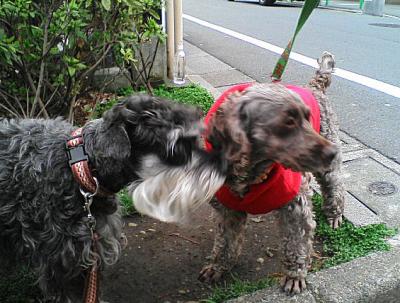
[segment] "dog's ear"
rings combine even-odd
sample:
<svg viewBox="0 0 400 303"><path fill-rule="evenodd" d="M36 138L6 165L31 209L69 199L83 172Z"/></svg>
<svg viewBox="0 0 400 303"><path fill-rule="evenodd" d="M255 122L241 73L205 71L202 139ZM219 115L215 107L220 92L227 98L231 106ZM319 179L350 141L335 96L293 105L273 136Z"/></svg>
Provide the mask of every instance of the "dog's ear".
<svg viewBox="0 0 400 303"><path fill-rule="evenodd" d="M96 156L107 158L111 158L124 159L129 157L131 153L131 143L126 128L127 121L133 121L135 118L135 112L127 109L123 103L119 103L103 114L103 120L96 134L96 143L95 141L96 149L101 152Z"/></svg>
<svg viewBox="0 0 400 303"><path fill-rule="evenodd" d="M243 176L246 172L250 161L251 147L247 134L240 119L240 114L239 110L241 107L240 94L232 94L220 107L212 120L211 131L209 136L209 140L215 150L217 150L223 153L226 159L232 166L232 173L239 176Z"/></svg>

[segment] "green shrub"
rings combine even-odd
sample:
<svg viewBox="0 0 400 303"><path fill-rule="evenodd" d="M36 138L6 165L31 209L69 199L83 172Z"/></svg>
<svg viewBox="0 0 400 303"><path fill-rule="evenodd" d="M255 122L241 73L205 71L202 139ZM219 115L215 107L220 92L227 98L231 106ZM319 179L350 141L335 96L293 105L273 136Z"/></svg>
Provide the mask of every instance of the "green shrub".
<svg viewBox="0 0 400 303"><path fill-rule="evenodd" d="M193 105L198 107L202 109L203 113L206 113L214 102L214 100L212 96L207 90L200 86L195 84L191 84L185 87L167 87L164 85L159 86L153 90L155 96L157 96L168 99L178 102ZM96 104L95 108L92 114L92 118L97 118L101 117L104 112L109 109L119 101L116 98L105 103ZM131 95L135 93L131 87L127 88L119 89L119 96L127 96ZM146 91L143 90L139 93L143 93Z"/></svg>
<svg viewBox="0 0 400 303"><path fill-rule="evenodd" d="M128 69L132 85L136 85L137 82L151 90L149 85L150 73L154 60L153 56L143 53L142 47L151 40L164 41L165 36L158 22L162 0L71 0L67 1L51 0L47 1L25 0L2 0L0 6L0 113L9 116L21 117L56 116L64 116L73 121L74 108L80 96L84 96L92 87L92 77L97 68L111 64Z"/></svg>

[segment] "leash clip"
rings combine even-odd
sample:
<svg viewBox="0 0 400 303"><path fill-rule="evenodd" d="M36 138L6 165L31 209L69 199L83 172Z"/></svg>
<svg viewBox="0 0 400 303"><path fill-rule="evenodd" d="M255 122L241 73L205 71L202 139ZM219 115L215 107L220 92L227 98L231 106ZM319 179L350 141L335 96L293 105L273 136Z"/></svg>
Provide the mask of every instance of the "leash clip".
<svg viewBox="0 0 400 303"><path fill-rule="evenodd" d="M87 192L80 188L80 191L85 200L83 208L87 213L88 222L87 223L93 235L96 225L96 220L92 213L91 212L91 206L93 202L93 197L97 195L99 187L98 179L94 177L93 179L95 180L96 184L96 189L94 193Z"/></svg>

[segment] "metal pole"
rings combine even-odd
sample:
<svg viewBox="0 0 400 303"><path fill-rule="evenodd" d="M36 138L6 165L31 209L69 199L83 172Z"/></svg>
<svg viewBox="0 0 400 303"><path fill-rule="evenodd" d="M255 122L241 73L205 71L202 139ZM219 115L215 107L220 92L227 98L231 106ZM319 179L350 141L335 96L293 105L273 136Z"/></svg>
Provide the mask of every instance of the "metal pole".
<svg viewBox="0 0 400 303"><path fill-rule="evenodd" d="M175 45L174 38L175 40L174 21L174 0L168 0L166 1L167 23L167 74L168 78L172 80L173 79L174 59L175 49Z"/></svg>
<svg viewBox="0 0 400 303"><path fill-rule="evenodd" d="M182 14L183 10L182 9L182 0L174 0L174 6L175 26L175 50L177 50L179 45L183 44L183 24L182 19L183 21Z"/></svg>
<svg viewBox="0 0 400 303"><path fill-rule="evenodd" d="M185 65L186 60L184 51L183 46L183 19L182 0L175 0L174 2L175 36L175 54L174 61L175 59L174 68L174 77L173 82L177 85L181 85L185 84L185 76L186 72L185 69Z"/></svg>

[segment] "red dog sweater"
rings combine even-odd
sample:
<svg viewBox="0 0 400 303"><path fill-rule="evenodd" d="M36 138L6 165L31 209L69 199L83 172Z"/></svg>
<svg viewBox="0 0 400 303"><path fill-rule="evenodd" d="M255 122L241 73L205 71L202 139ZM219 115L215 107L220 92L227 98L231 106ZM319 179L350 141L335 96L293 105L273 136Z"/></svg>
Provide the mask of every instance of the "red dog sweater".
<svg viewBox="0 0 400 303"><path fill-rule="evenodd" d="M242 198L233 193L227 185L222 186L216 194L217 200L228 208L253 214L264 214L276 209L280 208L293 199L298 193L300 189L302 174L283 167L281 164L275 163L269 175L267 180L261 183L250 185L250 191ZM314 129L318 132L320 131L320 110L317 101L310 90L300 87L290 85L286 85L286 87L297 94L310 109L311 113L310 117L310 121ZM224 92L216 101L207 114L204 121L207 126L219 107L232 92L242 92L253 84L242 84L233 87ZM206 140L206 149L211 150L213 146Z"/></svg>

